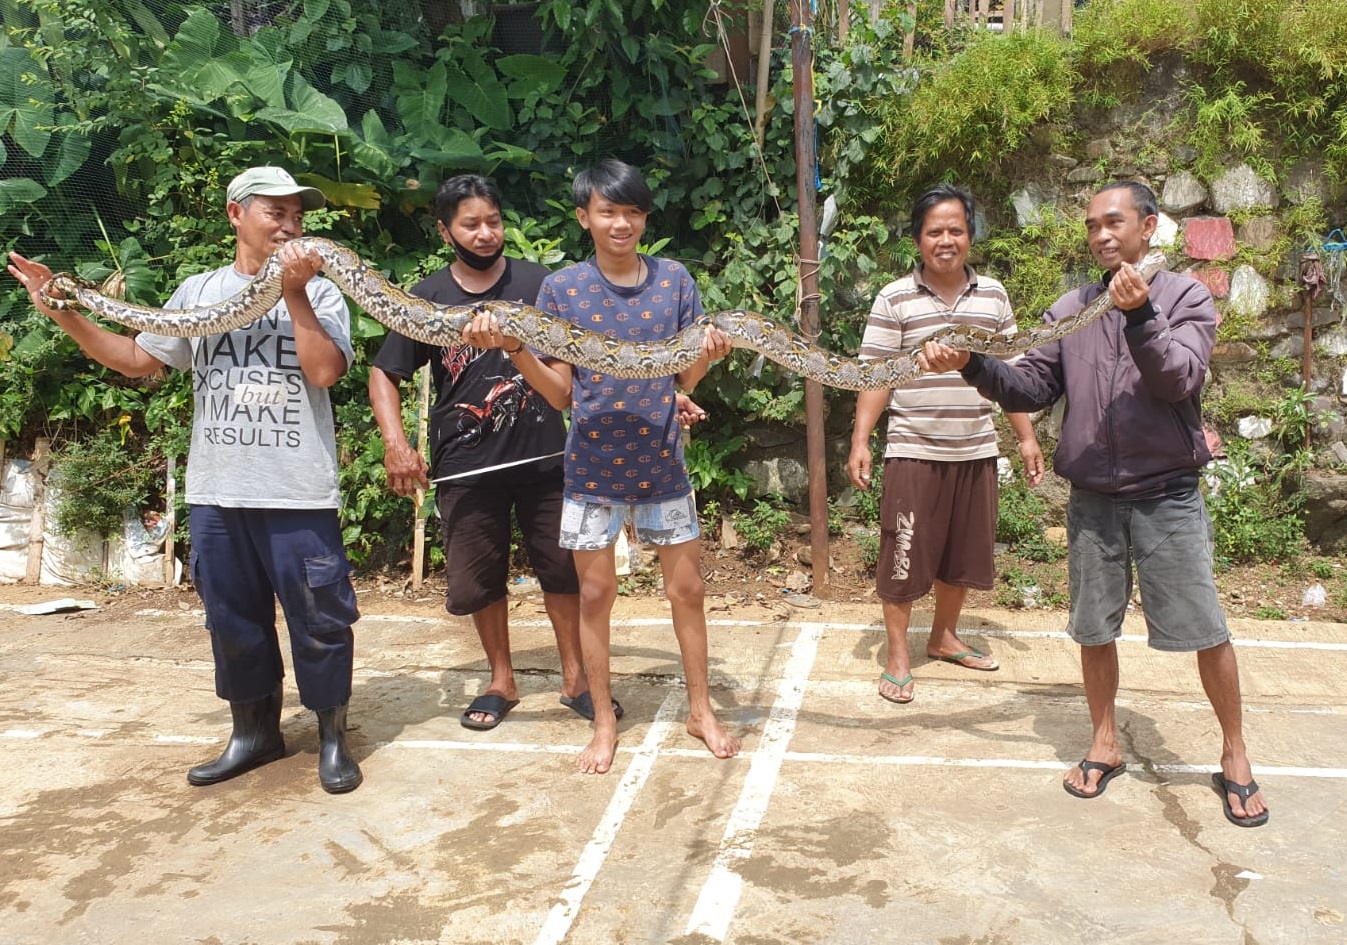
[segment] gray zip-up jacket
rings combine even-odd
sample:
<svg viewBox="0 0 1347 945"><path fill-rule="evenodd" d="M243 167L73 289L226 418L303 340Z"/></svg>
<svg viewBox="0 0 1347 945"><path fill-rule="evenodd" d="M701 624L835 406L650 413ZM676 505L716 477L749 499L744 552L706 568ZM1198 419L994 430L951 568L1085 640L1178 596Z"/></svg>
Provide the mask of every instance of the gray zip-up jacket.
<svg viewBox="0 0 1347 945"><path fill-rule="evenodd" d="M1197 471L1211 459L1202 428L1200 396L1215 339L1217 311L1206 287L1189 277L1162 270L1152 278L1148 305L1125 314L1113 308L1093 324L1061 340L1034 349L1014 365L974 354L961 373L981 394L1011 412L1030 412L1046 408L1064 395L1067 401L1062 430L1054 455L1053 470L1077 487L1122 498L1144 498L1159 495L1180 481L1195 482ZM1076 313L1108 289L1106 279L1066 294L1044 315L1050 324Z"/></svg>

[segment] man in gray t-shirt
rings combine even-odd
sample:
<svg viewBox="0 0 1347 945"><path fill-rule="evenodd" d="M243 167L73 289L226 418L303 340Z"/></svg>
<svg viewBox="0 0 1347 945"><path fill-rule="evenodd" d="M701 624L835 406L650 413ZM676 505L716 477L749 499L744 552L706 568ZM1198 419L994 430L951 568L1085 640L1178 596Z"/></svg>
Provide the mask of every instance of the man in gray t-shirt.
<svg viewBox="0 0 1347 945"><path fill-rule="evenodd" d="M285 755L280 725L284 670L274 616L278 598L288 625L296 683L303 704L317 713L320 737L319 778L324 791L339 793L356 789L363 775L345 745L346 712L351 690L354 623L359 617L341 537L336 447L328 388L343 376L353 358L347 306L334 284L317 276L322 259L291 240L303 235L303 212L323 206L321 191L300 185L280 167L254 167L237 176L228 186L226 210L238 240L233 264L188 278L170 298L167 308L187 309L211 305L234 295L249 282L273 252L280 251L283 300L259 321L228 333L188 339L142 333L134 338L103 329L82 315L45 306L38 295L52 274L47 267L11 252L9 270L25 287L36 304L98 362L132 377L147 376L165 365L193 372L194 410L186 489L191 537L190 574L203 602L214 655L217 694L230 703L234 730L220 758L190 769L187 780L196 786L224 781Z"/></svg>

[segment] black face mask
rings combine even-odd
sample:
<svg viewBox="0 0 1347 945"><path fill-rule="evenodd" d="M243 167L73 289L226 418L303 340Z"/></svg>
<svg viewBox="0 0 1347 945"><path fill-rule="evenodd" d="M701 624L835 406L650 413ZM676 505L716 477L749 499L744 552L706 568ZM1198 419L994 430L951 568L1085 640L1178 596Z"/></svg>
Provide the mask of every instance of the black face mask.
<svg viewBox="0 0 1347 945"><path fill-rule="evenodd" d="M492 267L503 254L503 243L491 256L485 256L474 253L463 246L451 234L447 237L458 258L471 268L480 271L484 271Z"/></svg>

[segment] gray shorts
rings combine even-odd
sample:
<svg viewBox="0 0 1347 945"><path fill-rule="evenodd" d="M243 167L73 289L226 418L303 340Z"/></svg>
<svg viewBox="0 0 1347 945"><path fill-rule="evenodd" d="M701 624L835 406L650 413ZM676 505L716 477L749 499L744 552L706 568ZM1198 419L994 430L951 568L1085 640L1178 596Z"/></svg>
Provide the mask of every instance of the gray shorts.
<svg viewBox="0 0 1347 945"><path fill-rule="evenodd" d="M681 497L636 504L604 504L565 498L562 511L560 542L562 548L581 551L598 551L613 545L629 518L633 521L637 540L650 545L672 546L699 538L699 527L694 495L689 494Z"/></svg>
<svg viewBox="0 0 1347 945"><path fill-rule="evenodd" d="M1083 646L1104 645L1119 637L1133 586L1132 569L1134 561L1151 648L1164 651L1189 652L1211 648L1231 639L1213 580L1213 528L1199 489L1193 486L1175 494L1143 500L1128 500L1072 488L1067 511L1070 599L1069 636Z"/></svg>

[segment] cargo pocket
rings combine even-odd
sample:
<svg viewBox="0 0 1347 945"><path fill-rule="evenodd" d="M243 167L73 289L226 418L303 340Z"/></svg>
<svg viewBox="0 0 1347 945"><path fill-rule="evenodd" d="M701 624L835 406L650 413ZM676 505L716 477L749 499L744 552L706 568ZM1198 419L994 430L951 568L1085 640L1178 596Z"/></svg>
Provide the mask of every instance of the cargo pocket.
<svg viewBox="0 0 1347 945"><path fill-rule="evenodd" d="M205 613L204 626L207 631L212 631L211 609L207 604L208 595L204 593L201 581L201 566L199 554L194 550L189 550L188 573L189 579L202 604Z"/></svg>
<svg viewBox="0 0 1347 945"><path fill-rule="evenodd" d="M305 559L304 564L306 578L307 618L310 631L316 633L328 633L345 631L358 620L359 616L354 589L349 577L351 568L344 554L329 554Z"/></svg>

